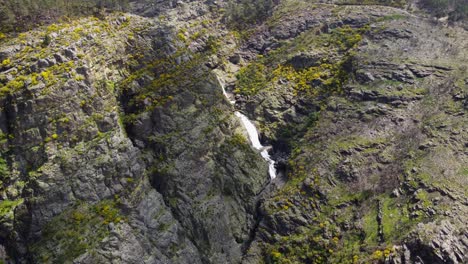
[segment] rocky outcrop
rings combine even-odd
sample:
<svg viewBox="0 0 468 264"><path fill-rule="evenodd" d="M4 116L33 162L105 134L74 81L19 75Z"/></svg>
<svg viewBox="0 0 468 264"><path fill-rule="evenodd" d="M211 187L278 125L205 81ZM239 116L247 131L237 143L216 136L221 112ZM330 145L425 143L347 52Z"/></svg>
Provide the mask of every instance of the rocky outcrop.
<svg viewBox="0 0 468 264"><path fill-rule="evenodd" d="M412 241L408 244L408 248L410 248L414 251L418 250L416 255L413 259L413 261L418 261L438 263L465 263L468 259L465 253L467 248L466 242L467 236L466 230L463 228L459 229L452 224L449 220L442 220L439 224L433 223L423 224L419 224L415 232L415 236Z"/></svg>

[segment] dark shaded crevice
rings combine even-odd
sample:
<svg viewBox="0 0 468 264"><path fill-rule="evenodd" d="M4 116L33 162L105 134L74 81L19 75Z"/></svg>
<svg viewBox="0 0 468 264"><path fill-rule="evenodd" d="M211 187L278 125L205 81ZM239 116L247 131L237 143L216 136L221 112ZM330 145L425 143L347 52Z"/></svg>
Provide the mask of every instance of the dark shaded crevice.
<svg viewBox="0 0 468 264"><path fill-rule="evenodd" d="M282 163L278 164L278 161L275 166L277 170L277 177L264 186L256 196L257 197L257 201L255 205L255 209L253 213L254 220L253 225L250 230L248 240L243 243L241 250L244 259L247 254L252 244L256 239L259 232L259 229L266 216L264 212L262 212L262 206L265 200L269 198L267 197L276 190L282 187L287 180L287 166Z"/></svg>
<svg viewBox="0 0 468 264"><path fill-rule="evenodd" d="M24 204L18 207L14 210L12 223L14 227L10 230L17 230L17 232L9 232L9 230L0 230L0 245L4 245L5 250L7 254L15 263L23 261L26 259L30 260L32 258L26 250L31 220L30 210L25 208L27 205L27 199ZM13 144L15 139L9 136L15 131L14 123L10 120L16 120L16 116L14 113L14 100L12 95L8 95L3 101L3 117L0 124L5 132L7 143L6 142L7 148L0 153L4 158L7 164L8 169L11 171L14 155L22 156L23 151L19 151L15 148L21 148L21 146L16 146ZM21 172L17 181L24 181L29 184L26 168L30 165L25 163L25 166L20 166L19 168ZM28 196L32 197L32 194L24 190L18 198L27 198ZM6 179L7 186L14 184L11 179ZM20 207L24 210L19 211Z"/></svg>
<svg viewBox="0 0 468 264"><path fill-rule="evenodd" d="M253 226L250 231L249 234L248 240L244 242L241 248L241 252L244 257L255 239L258 232L258 229L263 219L263 216L260 209L262 203L262 199L258 200L255 206L255 209L253 217L254 217L254 222ZM263 188L262 192L265 190Z"/></svg>
<svg viewBox="0 0 468 264"><path fill-rule="evenodd" d="M255 209L253 213L253 224L249 232L249 236L247 240L242 244L241 251L244 258L248 252L252 244L255 240L259 231L260 226L263 221L265 216L261 208L267 196L283 185L287 180L285 177L287 169L287 156L290 156L284 152L276 152L274 146L278 146L276 140L272 145L272 146L269 152L270 156L275 162L276 173L277 177L269 181L256 195L257 200L255 204ZM287 151L287 148L279 148L283 151Z"/></svg>
<svg viewBox="0 0 468 264"><path fill-rule="evenodd" d="M377 200L377 217L378 231L377 229L379 243L381 244L385 242L385 239L383 231L383 213L382 202L381 200Z"/></svg>

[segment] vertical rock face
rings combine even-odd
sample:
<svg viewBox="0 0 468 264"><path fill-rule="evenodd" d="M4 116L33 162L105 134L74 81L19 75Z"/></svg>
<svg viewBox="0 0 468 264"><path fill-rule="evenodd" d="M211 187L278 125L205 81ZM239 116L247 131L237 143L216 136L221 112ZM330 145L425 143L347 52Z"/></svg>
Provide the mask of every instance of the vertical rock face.
<svg viewBox="0 0 468 264"><path fill-rule="evenodd" d="M461 28L438 24L400 9L381 6L336 5L295 1L275 1L273 10L251 10L257 4L227 5L225 1L132 1L133 13L108 14L102 19L87 17L46 26L15 36L0 37L0 258L7 263L411 263L466 263L468 246L466 186L467 172L467 32ZM267 163L251 145L234 111L241 111L257 124L262 145L273 145L271 156L277 161L278 177L270 182ZM236 99L234 106L226 100L213 69ZM241 12L261 12L261 21ZM232 17L246 19L245 26L234 29L241 21L231 21Z"/></svg>

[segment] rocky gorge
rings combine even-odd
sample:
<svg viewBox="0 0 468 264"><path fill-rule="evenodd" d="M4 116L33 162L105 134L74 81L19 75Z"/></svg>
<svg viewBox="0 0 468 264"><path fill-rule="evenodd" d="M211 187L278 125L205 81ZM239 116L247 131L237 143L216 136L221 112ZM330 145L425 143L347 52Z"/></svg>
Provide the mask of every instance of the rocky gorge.
<svg viewBox="0 0 468 264"><path fill-rule="evenodd" d="M418 1L371 1L367 2L286 0L278 1L138 1L131 1L125 9L61 19L20 32L0 34L0 263L399 263L468 263L468 234L468 118L468 36L465 19L453 20L454 11L439 19Z"/></svg>

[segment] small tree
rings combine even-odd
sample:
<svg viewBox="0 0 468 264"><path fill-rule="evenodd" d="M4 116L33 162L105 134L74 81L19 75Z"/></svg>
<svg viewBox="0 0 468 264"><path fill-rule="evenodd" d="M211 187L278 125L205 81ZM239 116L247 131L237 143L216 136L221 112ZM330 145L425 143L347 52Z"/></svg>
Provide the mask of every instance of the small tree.
<svg viewBox="0 0 468 264"><path fill-rule="evenodd" d="M42 47L46 47L49 46L50 42L51 44L51 38L49 34L46 34L44 37L43 41L41 45Z"/></svg>

